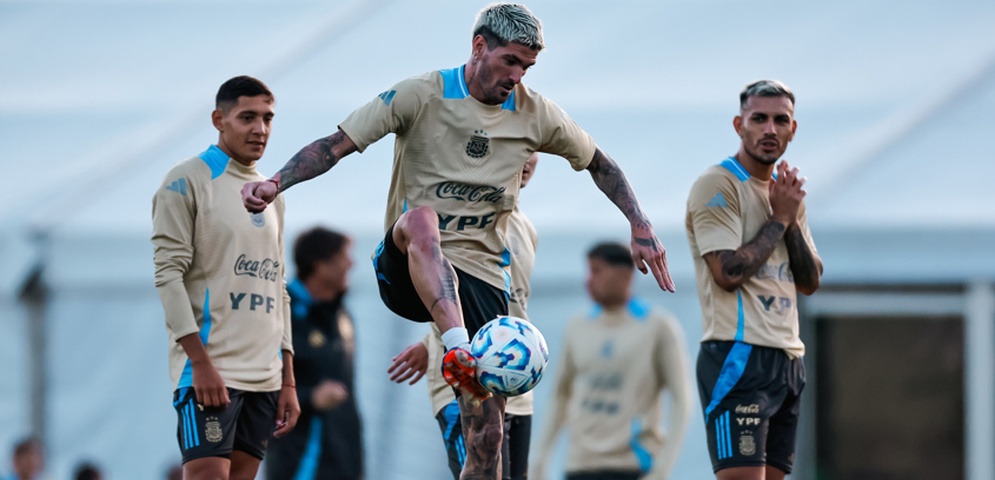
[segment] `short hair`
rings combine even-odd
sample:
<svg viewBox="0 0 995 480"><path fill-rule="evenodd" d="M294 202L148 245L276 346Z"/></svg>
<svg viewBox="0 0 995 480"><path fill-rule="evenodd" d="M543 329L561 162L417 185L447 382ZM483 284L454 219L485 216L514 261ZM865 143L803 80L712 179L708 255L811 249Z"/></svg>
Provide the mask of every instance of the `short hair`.
<svg viewBox="0 0 995 480"><path fill-rule="evenodd" d="M17 443L16 443L12 454L16 457L25 455L33 451L42 451L42 444L38 438L32 436L23 439Z"/></svg>
<svg viewBox="0 0 995 480"><path fill-rule="evenodd" d="M777 80L769 80L765 79L756 81L749 84L744 88L740 94L740 107L743 108L750 97L776 97L783 96L788 98L793 106L795 103L795 97L791 89L781 82Z"/></svg>
<svg viewBox="0 0 995 480"><path fill-rule="evenodd" d="M587 255L588 259L599 259L605 262L611 266L620 267L624 267L631 270L635 268L630 249L626 246L618 242L602 242L597 244L589 250Z"/></svg>
<svg viewBox="0 0 995 480"><path fill-rule="evenodd" d="M518 43L538 52L544 48L544 44L541 21L524 5L511 3L494 3L479 11L473 30L473 38L480 34L486 40L489 51L512 42Z"/></svg>
<svg viewBox="0 0 995 480"><path fill-rule="evenodd" d="M243 96L252 97L262 95L267 95L273 98L273 95L266 85L261 81L255 78L244 75L240 75L232 78L223 83L220 87L216 95L216 108L226 112L230 110L234 105L238 103L238 99Z"/></svg>
<svg viewBox="0 0 995 480"><path fill-rule="evenodd" d="M294 259L297 269L297 277L303 280L309 278L314 272L316 263L327 260L341 252L348 239L344 234L319 226L305 231L298 236L294 244Z"/></svg>

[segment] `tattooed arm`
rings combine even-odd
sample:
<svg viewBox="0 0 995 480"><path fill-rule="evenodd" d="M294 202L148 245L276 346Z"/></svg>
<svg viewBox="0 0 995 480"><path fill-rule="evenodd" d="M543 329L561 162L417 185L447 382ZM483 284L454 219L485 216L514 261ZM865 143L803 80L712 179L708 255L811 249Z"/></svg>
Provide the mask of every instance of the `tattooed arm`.
<svg viewBox="0 0 995 480"><path fill-rule="evenodd" d="M277 194L287 189L291 186L318 176L326 172L339 162L342 158L351 153L357 151L355 144L341 129L333 134L315 141L302 149L289 160L286 165L269 180L262 182L249 182L242 189L243 203L247 210L254 213L263 211L275 198Z"/></svg>
<svg viewBox="0 0 995 480"><path fill-rule="evenodd" d="M634 193L623 173L613 159L598 148L587 168L597 186L622 212L630 223L632 232L632 253L635 264L643 274L647 273L645 260L662 290L674 292L675 286L668 269L665 250L653 231L651 223L639 206Z"/></svg>
<svg viewBox="0 0 995 480"><path fill-rule="evenodd" d="M737 289L748 279L755 275L770 256L780 240L784 237L786 229L785 224L770 218L760 229L755 237L734 251L730 250L720 250L707 253L703 255L714 280L718 286L727 291L731 292Z"/></svg>
<svg viewBox="0 0 995 480"><path fill-rule="evenodd" d="M792 224L786 231L784 236L790 260L790 268L795 282L796 290L805 295L811 295L818 289L823 269L821 258L810 248L797 224Z"/></svg>

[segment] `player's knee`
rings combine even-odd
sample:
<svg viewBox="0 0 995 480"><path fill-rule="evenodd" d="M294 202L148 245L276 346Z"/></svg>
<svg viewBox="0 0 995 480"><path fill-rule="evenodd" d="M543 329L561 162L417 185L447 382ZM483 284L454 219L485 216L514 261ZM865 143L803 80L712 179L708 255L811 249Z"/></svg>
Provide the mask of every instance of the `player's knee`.
<svg viewBox="0 0 995 480"><path fill-rule="evenodd" d="M434 210L428 207L418 207L404 213L395 225L395 231L400 234L406 247L423 248L431 248L432 245L438 245L440 241L439 226L438 216Z"/></svg>

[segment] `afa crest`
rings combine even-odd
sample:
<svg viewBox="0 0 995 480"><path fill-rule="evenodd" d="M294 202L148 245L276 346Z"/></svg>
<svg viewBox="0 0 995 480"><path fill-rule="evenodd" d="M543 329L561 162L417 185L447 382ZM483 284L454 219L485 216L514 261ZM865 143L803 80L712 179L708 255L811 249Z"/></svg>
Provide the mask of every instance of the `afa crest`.
<svg viewBox="0 0 995 480"><path fill-rule="evenodd" d="M489 139L486 132L482 130L475 130L466 146L466 154L473 158L481 158L487 154L489 149Z"/></svg>
<svg viewBox="0 0 995 480"><path fill-rule="evenodd" d="M206 440L213 443L217 443L221 441L223 437L221 425L217 418L218 417L208 417L205 426L204 435Z"/></svg>
<svg viewBox="0 0 995 480"><path fill-rule="evenodd" d="M756 445L755 440L751 432L743 432L740 438L739 447L740 454L744 456L753 456L756 452Z"/></svg>

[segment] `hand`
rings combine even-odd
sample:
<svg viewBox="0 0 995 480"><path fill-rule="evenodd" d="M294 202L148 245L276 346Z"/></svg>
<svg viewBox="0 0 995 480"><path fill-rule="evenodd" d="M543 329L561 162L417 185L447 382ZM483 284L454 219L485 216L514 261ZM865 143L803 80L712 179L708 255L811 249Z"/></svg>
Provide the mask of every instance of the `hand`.
<svg viewBox="0 0 995 480"><path fill-rule="evenodd" d="M402 352L392 359L392 363L387 372L390 376L390 380L397 383L402 383L411 378L410 385L417 383L427 371L428 365L428 358L429 352L423 343L419 342L409 346Z"/></svg>
<svg viewBox="0 0 995 480"><path fill-rule="evenodd" d="M282 386L280 393L277 408L276 427L274 434L274 438L279 438L291 432L295 427L301 414L301 410L295 388L288 386Z"/></svg>
<svg viewBox="0 0 995 480"><path fill-rule="evenodd" d="M259 182L249 182L244 185L241 192L244 207L251 213L260 213L274 200L279 192L277 184L273 181L268 180Z"/></svg>
<svg viewBox="0 0 995 480"><path fill-rule="evenodd" d="M772 180L769 185L769 199L772 211L771 218L790 228L797 220L798 210L802 201L806 194L805 190L802 188L806 180L804 177L798 177L798 168L791 168L786 160L777 165L777 180Z"/></svg>
<svg viewBox="0 0 995 480"><path fill-rule="evenodd" d="M650 227L633 227L631 244L632 256L636 266L643 274L647 274L647 263L660 288L665 291L672 292L676 291L675 285L670 275L666 258L666 251Z"/></svg>
<svg viewBox="0 0 995 480"><path fill-rule="evenodd" d="M323 411L331 409L336 407L348 398L348 391L342 383L334 380L323 380L312 391L311 402L316 410Z"/></svg>
<svg viewBox="0 0 995 480"><path fill-rule="evenodd" d="M230 400L227 389L222 378L213 365L209 363L192 366L193 370L193 386L195 393L196 401L204 406L209 407L225 408L230 404Z"/></svg>

